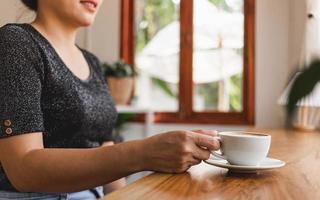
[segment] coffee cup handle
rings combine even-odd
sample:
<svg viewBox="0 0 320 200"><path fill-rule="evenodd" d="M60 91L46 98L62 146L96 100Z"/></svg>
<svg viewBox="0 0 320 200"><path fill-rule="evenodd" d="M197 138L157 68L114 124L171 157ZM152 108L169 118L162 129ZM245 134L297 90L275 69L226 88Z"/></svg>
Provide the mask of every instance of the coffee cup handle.
<svg viewBox="0 0 320 200"><path fill-rule="evenodd" d="M211 154L216 157L222 159L226 159L226 157L222 155L224 154L220 153L219 153L215 151L212 151Z"/></svg>
<svg viewBox="0 0 320 200"><path fill-rule="evenodd" d="M222 154L224 153L219 153L216 151L211 151L211 154L216 157L222 159L226 159L226 157ZM220 142L221 145L221 138L219 137L217 137Z"/></svg>

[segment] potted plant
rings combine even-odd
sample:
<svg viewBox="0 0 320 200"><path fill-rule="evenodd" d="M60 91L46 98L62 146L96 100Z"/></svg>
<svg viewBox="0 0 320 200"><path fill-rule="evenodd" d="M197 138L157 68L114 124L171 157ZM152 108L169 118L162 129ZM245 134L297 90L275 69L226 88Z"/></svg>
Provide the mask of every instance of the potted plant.
<svg viewBox="0 0 320 200"><path fill-rule="evenodd" d="M306 65L303 71L299 72L293 82L288 95L287 106L287 125L291 126L294 119L297 113L297 104L313 92L320 80L320 60L315 60L312 62L307 67ZM313 120L316 124L317 126L319 121L318 118L320 113L318 113L318 107L316 111L317 113L312 115L314 119ZM320 104L320 97L316 96L316 100L312 100L315 101L312 103Z"/></svg>
<svg viewBox="0 0 320 200"><path fill-rule="evenodd" d="M129 104L132 96L133 87L134 81L134 77L135 73L130 65L121 60L112 64L104 63L102 65L104 72L105 78L108 84L111 95L114 101L117 105L125 105Z"/></svg>
<svg viewBox="0 0 320 200"><path fill-rule="evenodd" d="M117 119L113 132L113 136L115 140L116 144L117 143L123 142L123 138L121 134L121 133L124 129L126 123L133 119L137 115L134 113L119 113Z"/></svg>

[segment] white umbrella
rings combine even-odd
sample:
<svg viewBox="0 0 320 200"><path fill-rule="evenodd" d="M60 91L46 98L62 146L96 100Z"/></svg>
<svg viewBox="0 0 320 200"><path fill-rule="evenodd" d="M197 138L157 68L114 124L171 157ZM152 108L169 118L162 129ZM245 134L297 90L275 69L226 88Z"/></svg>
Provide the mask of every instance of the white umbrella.
<svg viewBox="0 0 320 200"><path fill-rule="evenodd" d="M221 10L217 9L214 5L207 0L196 0L194 7L194 31L195 49L206 49L219 48L222 39L223 47L226 48L236 48L238 49L243 47L244 27L244 17L243 13L239 12L235 12L231 13Z"/></svg>
<svg viewBox="0 0 320 200"><path fill-rule="evenodd" d="M222 40L223 46L225 48L234 48L239 49L243 47L244 27L244 17L242 13L229 13L222 10L218 10L214 5L207 0L197 0L195 4L194 27L194 47L196 50L203 49L212 49L219 48ZM178 21L174 21L158 32L146 46L140 55L169 55L179 52L180 36L180 24Z"/></svg>
<svg viewBox="0 0 320 200"><path fill-rule="evenodd" d="M152 39L144 48L140 54L139 53L138 58L142 57L155 56L165 56L169 55L178 54L180 50L180 26L179 22L175 21L174 21L158 32ZM138 66L139 68L139 64L138 62Z"/></svg>
<svg viewBox="0 0 320 200"><path fill-rule="evenodd" d="M199 83L207 83L221 80L229 77L235 74L242 72L242 57L237 54L234 50L228 49L223 49L221 50L212 50L198 51L194 52L194 73L193 78L194 82ZM138 57L136 62L139 63L139 69L146 69L149 75L166 81L172 83L178 83L179 75L179 71L178 67L179 61L179 57L176 53L171 55L154 56Z"/></svg>
<svg viewBox="0 0 320 200"><path fill-rule="evenodd" d="M194 81L197 83L206 83L224 79L231 76L242 72L242 57L233 50L243 48L244 18L242 13L229 13L218 9L211 3L207 0L196 0L195 5L194 32ZM152 76L157 77L172 83L177 83L179 75L178 68L179 64L180 38L180 22L174 21L158 32L155 37L151 40L137 57L137 64L138 68Z"/></svg>

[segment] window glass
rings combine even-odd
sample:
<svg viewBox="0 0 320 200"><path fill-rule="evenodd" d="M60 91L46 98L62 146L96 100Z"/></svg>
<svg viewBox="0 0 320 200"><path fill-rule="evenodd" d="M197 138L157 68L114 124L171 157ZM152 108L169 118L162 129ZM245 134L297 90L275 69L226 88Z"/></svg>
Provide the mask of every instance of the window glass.
<svg viewBox="0 0 320 200"><path fill-rule="evenodd" d="M178 96L179 74L179 64L180 30L179 14L180 2L179 0L135 0L135 40L136 44L135 49L135 63L138 74L136 85L135 97L138 105L143 106L149 106L156 111L163 111L178 112Z"/></svg>
<svg viewBox="0 0 320 200"><path fill-rule="evenodd" d="M193 95L193 110L201 112L201 111L240 112L243 110L242 103L243 62L244 32L244 15L243 11L244 5L244 0L194 0L194 18L193 22L194 30L193 70L193 80L194 84Z"/></svg>

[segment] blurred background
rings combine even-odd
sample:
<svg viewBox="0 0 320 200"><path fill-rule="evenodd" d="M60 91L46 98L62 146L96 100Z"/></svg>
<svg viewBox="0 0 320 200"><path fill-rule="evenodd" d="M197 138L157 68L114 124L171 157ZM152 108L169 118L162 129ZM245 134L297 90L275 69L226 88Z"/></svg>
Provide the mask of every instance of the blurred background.
<svg viewBox="0 0 320 200"><path fill-rule="evenodd" d="M244 40L245 0L195 0L194 5L193 23L191 20L189 25L193 27L193 103L192 107L195 112L217 111L225 113L242 112L243 107ZM138 74L135 81L135 91L132 101L138 109L132 108L131 112L179 112L179 104L178 94L179 86L179 72L180 52L180 0L134 0L134 38L136 42L133 48L135 68ZM306 2L299 0L260 0L255 2L255 75L255 99L254 126L268 128L283 128L284 116L282 107L276 103L286 85L288 79L299 60L306 13ZM121 59L120 55L121 45L121 0L105 0L97 17L95 24L91 27L80 30L78 37L78 44L96 54L102 62L112 63ZM0 15L0 26L14 22L31 22L35 15L21 5L19 0L1 0ZM150 132L155 133L175 129L200 129L198 128L225 130L230 129L241 129L247 127L247 125L232 124L224 125L213 123L206 124L198 123L152 123ZM126 140L145 137L145 125L141 123L129 123L122 134ZM122 112L128 112L127 108Z"/></svg>

